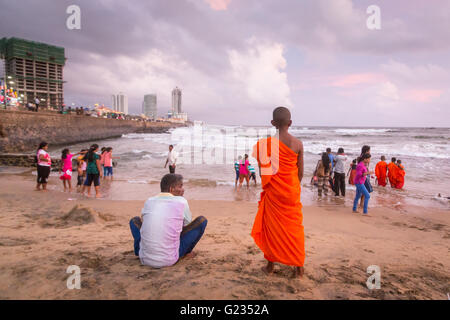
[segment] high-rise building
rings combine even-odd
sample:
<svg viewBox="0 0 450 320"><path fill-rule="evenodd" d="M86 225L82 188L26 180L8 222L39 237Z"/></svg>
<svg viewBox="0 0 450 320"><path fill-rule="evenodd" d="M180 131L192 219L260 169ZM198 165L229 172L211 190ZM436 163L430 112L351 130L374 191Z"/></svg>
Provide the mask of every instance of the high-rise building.
<svg viewBox="0 0 450 320"><path fill-rule="evenodd" d="M24 103L30 102L33 103L37 97L40 101L40 107L59 107L64 104L63 87L63 69L66 61L64 48L42 43L30 41L13 37L0 39L0 58L5 60L5 73L8 87L17 91L18 95Z"/></svg>
<svg viewBox="0 0 450 320"><path fill-rule="evenodd" d="M149 118L155 120L157 116L157 95L155 94L148 94L144 96L144 99L142 107L142 113Z"/></svg>
<svg viewBox="0 0 450 320"><path fill-rule="evenodd" d="M182 91L177 86L176 88L172 90L172 115L174 115L182 113L182 107L181 109L182 103Z"/></svg>
<svg viewBox="0 0 450 320"><path fill-rule="evenodd" d="M112 95L112 108L114 111L118 111L124 113L124 114L128 114L128 99L126 95L124 93L120 92L120 93L116 95Z"/></svg>

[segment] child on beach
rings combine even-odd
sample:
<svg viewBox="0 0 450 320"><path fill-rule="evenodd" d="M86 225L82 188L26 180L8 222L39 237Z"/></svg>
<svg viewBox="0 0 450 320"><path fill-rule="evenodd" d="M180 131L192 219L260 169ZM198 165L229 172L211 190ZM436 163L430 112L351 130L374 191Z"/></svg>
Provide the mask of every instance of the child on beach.
<svg viewBox="0 0 450 320"><path fill-rule="evenodd" d="M89 150L85 149L83 149L80 151L81 157L80 155L77 159L77 192L80 193L84 180L84 179L86 176L86 170L87 164L85 160L84 159L84 154Z"/></svg>
<svg viewBox="0 0 450 320"><path fill-rule="evenodd" d="M370 194L365 185L366 180L369 175L373 173L368 170L369 165L371 156L370 153L364 153L361 157L359 164L357 166L355 179L356 193L353 205L353 213L359 213L357 210L358 201L364 194L364 207L363 212L364 216L368 216L368 203L370 198Z"/></svg>
<svg viewBox="0 0 450 320"><path fill-rule="evenodd" d="M290 134L288 130L292 123L290 110L284 107L277 107L273 112L273 119L271 123L277 130L276 136L260 139L253 148L253 157L257 159L260 170L261 184L263 188L251 234L257 246L263 251L267 264L262 270L267 274L273 274L275 262L295 267L292 275L295 279L304 275L305 243L301 197L301 183L304 171L304 151L302 142Z"/></svg>
<svg viewBox="0 0 450 320"><path fill-rule="evenodd" d="M329 182L329 178L332 168L330 159L327 153L325 151L323 154L322 152L321 160L319 160L316 166L315 173L314 175L317 176L318 182L318 196L321 197L322 195L322 191L326 196L328 193L328 186L327 182Z"/></svg>
<svg viewBox="0 0 450 320"><path fill-rule="evenodd" d="M120 157L114 157L112 156L112 152L113 148L111 147L107 147L109 148L106 148L102 156L102 159L104 167L104 179L108 178L107 177L107 176L111 176L111 180L113 180L113 159L120 159Z"/></svg>
<svg viewBox="0 0 450 320"><path fill-rule="evenodd" d="M98 149L98 144L93 144L85 155L84 159L87 163L87 167L86 171L87 177L84 183L81 193L84 194L85 188L87 186L87 195L90 196L90 191L92 183L94 183L95 190L96 194L96 198L102 197L99 191L100 185L100 177L102 177L102 174L100 162L100 156L96 153Z"/></svg>
<svg viewBox="0 0 450 320"><path fill-rule="evenodd" d="M103 173L104 171L104 155L106 151L107 148L106 147L102 147L101 150L99 157L100 157L100 162Z"/></svg>
<svg viewBox="0 0 450 320"><path fill-rule="evenodd" d="M62 180L64 188L64 192L67 192L67 186L70 193L72 190L71 182L72 174L72 158L77 155L82 153L71 154L69 148L68 150L67 148L62 150L61 162L61 166L59 171L60 179ZM67 185L66 187L66 183L67 181Z"/></svg>
<svg viewBox="0 0 450 320"><path fill-rule="evenodd" d="M240 163L242 159L242 156L239 156L237 161L234 162L234 167L236 175L235 182L235 187L236 189L237 185L239 178L239 169Z"/></svg>
<svg viewBox="0 0 450 320"><path fill-rule="evenodd" d="M248 154L245 154L243 162L242 160L240 161L239 174L239 185L237 191L239 191L242 186L244 179L246 180L247 185L247 189L249 189L249 174L248 167L249 165Z"/></svg>
<svg viewBox="0 0 450 320"><path fill-rule="evenodd" d="M354 159L352 162L348 171L347 176L349 176L348 183L351 185L355 185L354 180L356 173L357 163L357 159Z"/></svg>
<svg viewBox="0 0 450 320"><path fill-rule="evenodd" d="M250 163L248 167L249 173L249 180L253 180L256 187L257 182L256 179L256 171L254 167Z"/></svg>

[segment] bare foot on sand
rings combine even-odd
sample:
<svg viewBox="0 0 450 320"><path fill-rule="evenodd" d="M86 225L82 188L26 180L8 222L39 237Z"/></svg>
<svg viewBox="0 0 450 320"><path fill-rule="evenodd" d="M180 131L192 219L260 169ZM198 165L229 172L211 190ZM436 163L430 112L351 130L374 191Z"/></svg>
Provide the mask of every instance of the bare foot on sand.
<svg viewBox="0 0 450 320"><path fill-rule="evenodd" d="M295 267L292 275L292 278L302 278L304 274L304 267Z"/></svg>
<svg viewBox="0 0 450 320"><path fill-rule="evenodd" d="M268 262L267 266L263 267L262 266L262 271L267 275L272 274L273 272L274 267L274 263L272 262Z"/></svg>
<svg viewBox="0 0 450 320"><path fill-rule="evenodd" d="M362 216L366 217L370 217L372 216L367 213L363 213Z"/></svg>
<svg viewBox="0 0 450 320"><path fill-rule="evenodd" d="M100 193L98 195L97 193L95 197L97 198L101 198L102 196Z"/></svg>
<svg viewBox="0 0 450 320"><path fill-rule="evenodd" d="M360 211L356 210L351 211L354 213L360 213Z"/></svg>

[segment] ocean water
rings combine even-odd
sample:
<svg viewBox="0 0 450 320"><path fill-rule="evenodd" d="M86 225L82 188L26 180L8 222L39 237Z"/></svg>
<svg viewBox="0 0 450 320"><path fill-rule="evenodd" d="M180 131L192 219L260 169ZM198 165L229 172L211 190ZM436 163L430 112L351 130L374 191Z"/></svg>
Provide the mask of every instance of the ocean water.
<svg viewBox="0 0 450 320"><path fill-rule="evenodd" d="M143 200L159 191L159 180L169 170L164 168L169 144L173 144L178 155L177 173L183 174L185 181L185 196L189 199L205 199L257 201L261 190L259 176L257 186L252 185L248 191L245 187L238 194L234 189L235 174L233 164L238 155L251 154L252 147L260 137L264 137L275 132L271 127L220 126L203 124L190 127L177 128L163 134L128 134L116 139L97 141L100 146L113 147L113 155L117 164L114 170L115 181L103 183L102 190L106 199L128 200ZM302 202L306 205L316 204L320 205L351 204L355 188L347 184L347 195L345 199L335 198L331 191L328 197L317 198L317 189L310 184L313 171L321 153L329 146L334 153L341 146L349 157L346 165L347 170L352 160L358 156L363 145L371 146L372 161L369 167L373 170L382 155L386 156L388 163L392 156L401 159L406 171L404 190L394 190L389 187L375 187L375 179L371 179L375 189L369 206L388 206L402 209L412 204L427 207L450 208L450 201L436 197L440 193L444 196L450 196L448 179L450 178L450 128L361 128L317 127L292 127L289 132L303 141L305 154L305 174L302 183ZM71 152L78 152L82 148L87 148L89 144L84 143L70 146ZM59 157L62 148L50 149L52 157ZM250 157L250 163L256 166L256 160Z"/></svg>

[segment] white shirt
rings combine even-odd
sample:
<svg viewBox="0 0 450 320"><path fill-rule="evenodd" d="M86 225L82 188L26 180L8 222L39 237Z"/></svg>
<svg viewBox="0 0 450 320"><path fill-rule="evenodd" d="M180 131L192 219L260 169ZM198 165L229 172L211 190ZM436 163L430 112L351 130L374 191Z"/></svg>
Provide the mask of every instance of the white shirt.
<svg viewBox="0 0 450 320"><path fill-rule="evenodd" d="M335 164L334 171L338 173L345 173L345 168L344 163L347 159L348 158L344 155L336 155L335 158Z"/></svg>
<svg viewBox="0 0 450 320"><path fill-rule="evenodd" d="M35 104L39 104L40 102L40 100L36 98L35 100Z"/></svg>
<svg viewBox="0 0 450 320"><path fill-rule="evenodd" d="M141 235L139 256L142 264L150 266L155 268L159 268L173 265L178 261L179 257L180 235L183 227L192 221L192 217L186 198L179 196L174 196L169 193L160 193L158 196L152 197L147 200L142 211L142 216L143 222L140 231Z"/></svg>
<svg viewBox="0 0 450 320"><path fill-rule="evenodd" d="M171 151L169 151L168 154L167 158L169 166L171 166L175 164L176 164L177 156L176 152L173 150Z"/></svg>

